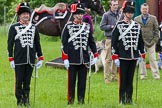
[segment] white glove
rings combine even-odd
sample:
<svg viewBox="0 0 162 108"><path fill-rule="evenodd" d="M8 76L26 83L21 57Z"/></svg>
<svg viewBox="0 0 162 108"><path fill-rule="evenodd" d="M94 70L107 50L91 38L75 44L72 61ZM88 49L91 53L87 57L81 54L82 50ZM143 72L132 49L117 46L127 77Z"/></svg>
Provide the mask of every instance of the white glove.
<svg viewBox="0 0 162 108"><path fill-rule="evenodd" d="M64 64L66 69L68 70L69 66L69 60L67 58L65 61L64 59Z"/></svg>
<svg viewBox="0 0 162 108"><path fill-rule="evenodd" d="M92 59L91 64L92 65L96 64L98 60L98 58L96 57Z"/></svg>
<svg viewBox="0 0 162 108"><path fill-rule="evenodd" d="M115 59L114 61L117 67L120 67L120 63L119 59Z"/></svg>
<svg viewBox="0 0 162 108"><path fill-rule="evenodd" d="M36 64L36 68L38 69L42 66L43 62L43 60L39 60Z"/></svg>
<svg viewBox="0 0 162 108"><path fill-rule="evenodd" d="M10 65L12 69L15 69L15 65L14 60L12 61L10 61Z"/></svg>
<svg viewBox="0 0 162 108"><path fill-rule="evenodd" d="M138 59L138 63L140 63L145 60L141 57L139 58Z"/></svg>

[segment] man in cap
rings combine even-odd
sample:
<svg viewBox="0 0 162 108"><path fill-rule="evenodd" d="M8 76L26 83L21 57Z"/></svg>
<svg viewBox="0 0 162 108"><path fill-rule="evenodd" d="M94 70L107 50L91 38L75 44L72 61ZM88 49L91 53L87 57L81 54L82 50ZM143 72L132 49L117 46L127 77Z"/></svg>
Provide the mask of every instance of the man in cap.
<svg viewBox="0 0 162 108"><path fill-rule="evenodd" d="M73 17L74 19L66 24L61 36L62 38L62 59L66 68L68 71L68 104L72 104L74 103L75 93L75 89L76 79L78 79L77 88L77 93L78 103L80 104L84 104L85 92L86 88L87 68L88 63L89 65L90 60L88 48L89 46L94 55L94 59L92 60L90 65L96 64L98 55L96 48L95 42L93 36L92 37L92 32L89 24L82 21L85 10L84 5L80 3L76 4L72 4L71 7L71 12L73 13Z"/></svg>
<svg viewBox="0 0 162 108"><path fill-rule="evenodd" d="M130 104L132 103L133 85L133 80L136 64L136 63L138 59L142 61L145 58L144 43L142 39L141 31L140 26L138 23L132 20L133 16L135 12L135 2L131 1L125 1L123 5L123 10L124 18L123 20L118 22L112 33L112 55L113 53L112 58L117 66L119 71L118 70L119 78L119 103L122 104Z"/></svg>
<svg viewBox="0 0 162 108"><path fill-rule="evenodd" d="M15 86L15 94L17 101L17 105L20 106L24 105L28 107L30 106L29 101L30 83L33 69L34 65L36 66L37 69L41 67L44 59L43 56L40 43L40 39L39 34L37 29L33 24L29 23L30 15L30 11L29 4L26 2L22 2L24 3L19 4L16 9L16 12L19 18L19 21L16 23L10 26L8 36L8 57L11 66L15 71L16 82ZM37 53L38 60L39 61L35 64L36 56Z"/></svg>

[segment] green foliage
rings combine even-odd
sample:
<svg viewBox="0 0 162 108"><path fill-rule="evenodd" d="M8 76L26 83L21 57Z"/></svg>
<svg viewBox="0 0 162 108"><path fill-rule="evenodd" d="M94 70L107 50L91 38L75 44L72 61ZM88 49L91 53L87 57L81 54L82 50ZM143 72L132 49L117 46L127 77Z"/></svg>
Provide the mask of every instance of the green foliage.
<svg viewBox="0 0 162 108"><path fill-rule="evenodd" d="M106 11L109 9L110 0L102 0L102 3Z"/></svg>
<svg viewBox="0 0 162 108"><path fill-rule="evenodd" d="M4 2L0 2L2 4L3 4L2 6L1 4L0 7L0 24L4 23L3 22L4 16L3 17L4 13L4 6L3 5L4 5Z"/></svg>
<svg viewBox="0 0 162 108"><path fill-rule="evenodd" d="M94 31L95 29L94 36L96 41L99 41L105 39L107 38L104 36L104 31L101 31L100 28L99 24L95 24L97 25L94 25Z"/></svg>

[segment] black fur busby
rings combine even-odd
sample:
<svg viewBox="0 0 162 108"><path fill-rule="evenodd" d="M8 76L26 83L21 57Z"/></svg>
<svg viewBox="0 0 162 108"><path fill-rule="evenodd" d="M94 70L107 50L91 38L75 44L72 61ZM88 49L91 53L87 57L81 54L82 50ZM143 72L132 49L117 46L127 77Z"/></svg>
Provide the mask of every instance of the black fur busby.
<svg viewBox="0 0 162 108"><path fill-rule="evenodd" d="M31 13L29 3L25 2L24 2L20 4L16 7L16 13L19 15L24 12L26 12Z"/></svg>
<svg viewBox="0 0 162 108"><path fill-rule="evenodd" d="M85 5L83 3L79 3L77 4L72 4L71 7L71 12L74 14L84 14L85 12Z"/></svg>
<svg viewBox="0 0 162 108"><path fill-rule="evenodd" d="M129 12L127 13L135 13L135 2L133 1L129 1L125 2L123 9L123 12L125 13Z"/></svg>

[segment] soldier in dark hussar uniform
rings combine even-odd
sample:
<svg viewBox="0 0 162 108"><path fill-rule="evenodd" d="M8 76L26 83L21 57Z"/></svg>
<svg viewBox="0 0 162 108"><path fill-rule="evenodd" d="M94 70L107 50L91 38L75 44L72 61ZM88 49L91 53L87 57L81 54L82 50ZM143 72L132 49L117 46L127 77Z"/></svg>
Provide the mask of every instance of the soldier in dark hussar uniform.
<svg viewBox="0 0 162 108"><path fill-rule="evenodd" d="M44 59L42 53L39 34L36 27L30 23L29 24L30 15L30 11L29 4L26 2L24 2L17 6L16 11L20 21L10 26L8 36L8 55L11 67L14 69L15 69L16 85L15 89L16 87L15 95L17 99L17 104L18 106L22 106L23 104L28 107L29 105L30 107L29 100L30 84L33 68L34 64L35 66L36 53L39 60L36 65L36 68L40 68L42 66L43 60Z"/></svg>
<svg viewBox="0 0 162 108"><path fill-rule="evenodd" d="M92 37L92 32L88 23L82 22L82 20L84 13L84 5L80 3L76 4L72 4L71 7L71 11L73 14L74 19L73 21L69 21L65 27L62 33L62 46L63 44L62 53L62 59L64 62L65 67L68 69L68 104L73 104L74 102L75 92L76 76L78 80L77 87L77 89L78 103L83 104L84 104L84 100L86 87L86 83L87 69L86 65L89 64L90 60L88 49L89 46L94 55L94 59L92 59L91 65L96 63L97 61L98 54L96 48L96 47L93 36Z"/></svg>
<svg viewBox="0 0 162 108"><path fill-rule="evenodd" d="M141 33L140 25L136 22L132 20L132 18L135 12L135 2L132 1L123 2L126 3L122 5L124 6L123 9L124 18L123 20L118 22L112 33L112 58L117 66L118 66L120 70L119 77L119 102L122 104L130 104L132 103L133 85L133 80L136 64L137 60L142 61L145 57L144 44Z"/></svg>
<svg viewBox="0 0 162 108"><path fill-rule="evenodd" d="M158 65L161 70L162 68L162 21L160 25L159 24L160 37L160 50L158 56L159 54L159 60Z"/></svg>

